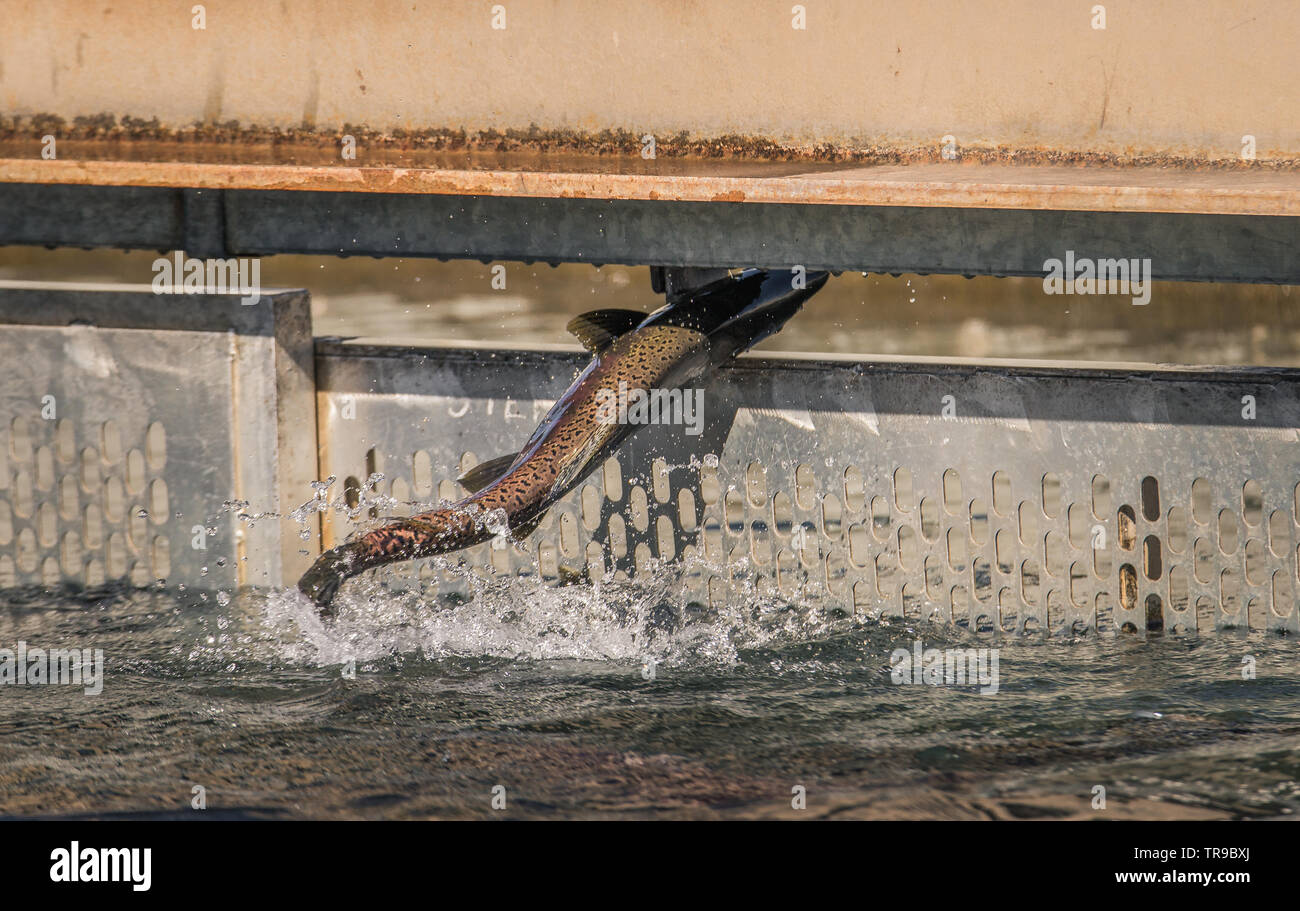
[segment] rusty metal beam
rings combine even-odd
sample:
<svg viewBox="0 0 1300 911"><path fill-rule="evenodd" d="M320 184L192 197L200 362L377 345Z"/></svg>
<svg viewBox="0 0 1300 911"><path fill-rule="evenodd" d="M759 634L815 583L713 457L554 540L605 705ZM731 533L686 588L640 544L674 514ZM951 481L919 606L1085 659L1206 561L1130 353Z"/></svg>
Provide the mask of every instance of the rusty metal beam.
<svg viewBox="0 0 1300 911"><path fill-rule="evenodd" d="M282 190L452 196L822 205L887 206L1269 216L1300 216L1300 172L1287 170L1190 170L941 164L859 167L795 174L735 176L721 172L717 163L699 163L696 173L621 173L609 169L618 164L593 159L588 170L506 170L101 160L53 160L0 158L0 183L57 184L67 186L172 187L208 190Z"/></svg>

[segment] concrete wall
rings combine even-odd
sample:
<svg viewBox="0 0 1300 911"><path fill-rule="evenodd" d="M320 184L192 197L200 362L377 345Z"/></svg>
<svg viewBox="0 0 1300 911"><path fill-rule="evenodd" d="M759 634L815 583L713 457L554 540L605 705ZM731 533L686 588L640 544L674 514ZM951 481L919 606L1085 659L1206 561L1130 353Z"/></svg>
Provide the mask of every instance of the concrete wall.
<svg viewBox="0 0 1300 911"><path fill-rule="evenodd" d="M1300 3L1238 0L1114 0L1105 4L1106 29L1092 28L1094 4L1085 0L855 2L851 0L807 0L805 30L793 29L790 0L638 0L633 4L586 0L505 0L506 29L493 29L493 4L384 0L212 0L206 4L206 29L195 30L190 0L0 0L0 113L156 117L169 126L236 120L246 126L465 128L622 129L664 137L684 130L698 136L737 134L805 144L931 146L950 133L961 143L1121 154L1170 154L1236 158L1245 133L1256 136L1259 157L1300 157L1300 98L1295 69Z"/></svg>

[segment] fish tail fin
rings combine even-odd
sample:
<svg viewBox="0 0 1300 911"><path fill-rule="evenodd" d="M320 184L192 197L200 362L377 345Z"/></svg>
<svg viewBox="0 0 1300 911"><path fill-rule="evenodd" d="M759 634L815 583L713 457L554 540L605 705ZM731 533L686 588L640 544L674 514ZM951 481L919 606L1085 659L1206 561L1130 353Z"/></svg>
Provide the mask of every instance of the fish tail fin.
<svg viewBox="0 0 1300 911"><path fill-rule="evenodd" d="M356 542L349 542L335 547L323 553L298 582L298 588L314 602L323 617L332 614L332 602L342 583L365 568L358 559L358 548Z"/></svg>
<svg viewBox="0 0 1300 911"><path fill-rule="evenodd" d="M494 534L474 521L472 514L453 508L444 508L393 521L354 540L337 546L323 553L299 581L298 588L315 602L323 617L333 614L332 603L342 582L368 569L392 563L449 552L487 540Z"/></svg>

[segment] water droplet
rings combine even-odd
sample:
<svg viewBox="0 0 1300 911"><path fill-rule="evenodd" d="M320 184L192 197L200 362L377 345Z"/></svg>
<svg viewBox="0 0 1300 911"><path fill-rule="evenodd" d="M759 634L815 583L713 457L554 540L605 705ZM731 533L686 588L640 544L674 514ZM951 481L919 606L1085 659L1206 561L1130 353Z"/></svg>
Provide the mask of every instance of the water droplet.
<svg viewBox="0 0 1300 911"><path fill-rule="evenodd" d="M216 599L219 605L224 606L228 605L230 601L230 597L228 593L224 591L218 591L216 595Z"/></svg>
<svg viewBox="0 0 1300 911"><path fill-rule="evenodd" d="M501 536L509 533L509 522L507 512L502 508L498 508L489 512L485 519L485 527L495 535Z"/></svg>

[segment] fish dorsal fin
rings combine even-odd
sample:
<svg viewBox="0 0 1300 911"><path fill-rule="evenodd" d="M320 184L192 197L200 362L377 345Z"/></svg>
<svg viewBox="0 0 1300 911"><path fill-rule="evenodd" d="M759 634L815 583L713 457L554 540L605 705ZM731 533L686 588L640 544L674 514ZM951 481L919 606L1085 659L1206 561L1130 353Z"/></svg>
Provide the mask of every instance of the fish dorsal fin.
<svg viewBox="0 0 1300 911"><path fill-rule="evenodd" d="M481 463L470 469L456 480L471 493L476 493L502 477L518 457L518 453L511 453Z"/></svg>
<svg viewBox="0 0 1300 911"><path fill-rule="evenodd" d="M592 354L598 354L610 345L615 339L631 330L645 320L647 314L641 312L623 309L605 309L593 311L577 316L568 323L567 330L576 336Z"/></svg>

